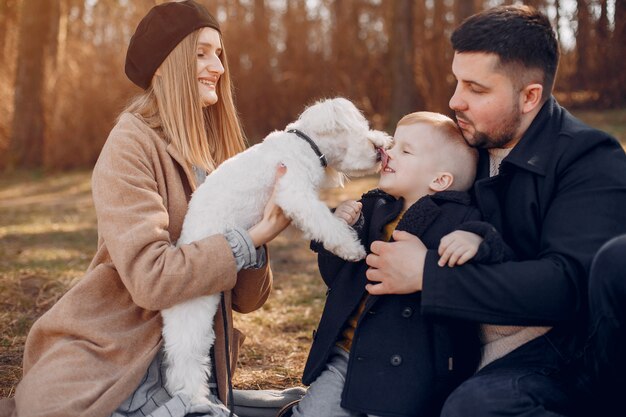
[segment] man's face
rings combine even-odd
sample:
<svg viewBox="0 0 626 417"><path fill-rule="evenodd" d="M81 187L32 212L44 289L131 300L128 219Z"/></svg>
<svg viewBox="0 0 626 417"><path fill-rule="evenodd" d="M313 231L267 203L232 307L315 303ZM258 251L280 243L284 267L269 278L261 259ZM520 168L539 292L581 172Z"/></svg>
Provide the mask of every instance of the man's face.
<svg viewBox="0 0 626 417"><path fill-rule="evenodd" d="M457 80L456 90L449 103L450 108L455 111L457 123L465 139L471 146L479 148L505 148L514 146L519 140L521 135L520 128L521 120L520 93L509 76L502 70L498 68L499 59L496 54L471 52L463 53L457 53L453 56L452 71Z"/></svg>

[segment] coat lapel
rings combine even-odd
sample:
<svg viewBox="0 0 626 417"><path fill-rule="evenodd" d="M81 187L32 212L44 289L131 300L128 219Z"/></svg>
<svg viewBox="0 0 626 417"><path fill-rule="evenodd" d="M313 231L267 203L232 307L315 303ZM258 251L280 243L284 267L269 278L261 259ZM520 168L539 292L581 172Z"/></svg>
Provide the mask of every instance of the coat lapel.
<svg viewBox="0 0 626 417"><path fill-rule="evenodd" d="M172 158L176 161L179 166L179 170L181 173L181 177L185 176L183 177L187 180L182 182L185 188L189 187L188 194L189 195L195 191L197 187L196 184L196 180L195 176L188 166L184 159L180 153L173 144L169 143L166 148L167 151Z"/></svg>
<svg viewBox="0 0 626 417"><path fill-rule="evenodd" d="M380 240L383 234L383 230L385 226L396 218L401 212L403 205L403 200L401 199L395 200L389 196L389 199L377 199L373 210L368 233L368 242L372 242L376 240ZM389 205L383 209L379 209L384 205L388 204Z"/></svg>
<svg viewBox="0 0 626 417"><path fill-rule="evenodd" d="M436 220L441 210L431 196L425 196L419 200L408 209L398 224L395 230L403 230L419 237L421 237L432 223ZM390 203L390 208L387 210L377 210L378 206L374 210L370 227L370 238L375 237L372 241L379 239L381 237L384 226L393 220L400 214L403 204L403 200L399 199ZM365 312L369 310L379 298L379 296L373 295L368 295L365 307ZM440 193L443 200L448 199L448 194L444 195ZM380 205L385 203L381 200L379 200ZM368 281L364 276L364 282Z"/></svg>

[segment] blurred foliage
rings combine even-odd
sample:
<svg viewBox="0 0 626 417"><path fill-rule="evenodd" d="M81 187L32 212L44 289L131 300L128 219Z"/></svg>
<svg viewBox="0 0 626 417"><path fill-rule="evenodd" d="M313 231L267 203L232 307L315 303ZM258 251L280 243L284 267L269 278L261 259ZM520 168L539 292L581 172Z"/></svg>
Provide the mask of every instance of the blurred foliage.
<svg viewBox="0 0 626 417"><path fill-rule="evenodd" d="M421 109L450 113L447 104L454 87L450 69L452 51L448 40L452 29L471 13L499 4L521 2L502 0L201 0L218 18L221 23L236 90L236 102L250 143L257 142L272 130L284 128L305 106L318 98L341 95L354 100L375 127L390 130L402 114ZM126 79L123 69L126 46L138 22L159 0L0 0L0 167L38 167L53 170L92 166L118 114L130 97L140 91ZM558 31L563 53L556 86L556 96L565 106L596 108L620 108L626 105L626 74L619 63L626 54L626 0L526 0L548 13Z"/></svg>

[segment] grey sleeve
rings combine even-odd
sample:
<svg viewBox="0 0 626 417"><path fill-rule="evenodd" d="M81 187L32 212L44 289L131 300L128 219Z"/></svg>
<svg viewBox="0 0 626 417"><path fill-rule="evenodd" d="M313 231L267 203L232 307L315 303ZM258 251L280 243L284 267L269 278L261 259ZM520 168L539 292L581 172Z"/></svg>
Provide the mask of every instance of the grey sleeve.
<svg viewBox="0 0 626 417"><path fill-rule="evenodd" d="M247 231L243 229L235 227L224 232L225 237L232 249L238 271L242 269L258 269L265 265L266 261L266 255L264 247L262 246L258 249L255 248Z"/></svg>

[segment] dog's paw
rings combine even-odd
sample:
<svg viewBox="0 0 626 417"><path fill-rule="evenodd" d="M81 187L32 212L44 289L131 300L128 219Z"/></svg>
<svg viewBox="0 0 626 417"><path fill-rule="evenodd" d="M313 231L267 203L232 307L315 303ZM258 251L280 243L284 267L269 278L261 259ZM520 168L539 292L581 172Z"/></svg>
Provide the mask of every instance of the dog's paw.
<svg viewBox="0 0 626 417"><path fill-rule="evenodd" d="M335 247L329 248L325 248L334 254L347 261L354 262L364 259L366 256L366 252L363 246L357 242L354 242L350 244L340 245Z"/></svg>
<svg viewBox="0 0 626 417"><path fill-rule="evenodd" d="M212 405L211 401L209 400L208 396L201 394L197 393L191 397L190 403L195 406L203 406L207 407Z"/></svg>

